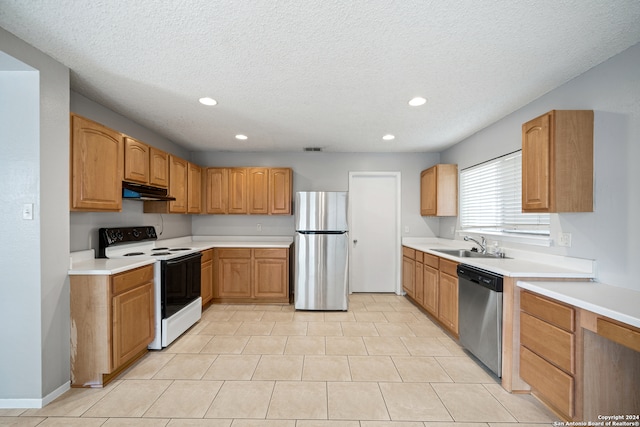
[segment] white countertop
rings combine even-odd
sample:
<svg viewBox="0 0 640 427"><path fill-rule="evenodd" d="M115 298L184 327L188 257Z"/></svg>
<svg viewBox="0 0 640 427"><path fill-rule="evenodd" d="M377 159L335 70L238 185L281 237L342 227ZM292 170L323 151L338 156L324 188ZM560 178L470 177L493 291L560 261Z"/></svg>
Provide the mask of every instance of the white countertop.
<svg viewBox="0 0 640 427"><path fill-rule="evenodd" d="M551 281L537 282L518 281L517 286L582 309L640 328L640 291L618 287L596 282L555 282Z"/></svg>
<svg viewBox="0 0 640 427"><path fill-rule="evenodd" d="M593 260L549 255L521 250L507 249L506 254L508 258L463 258L439 252L436 249L470 249L473 245L463 241L437 238L403 238L401 242L404 246L444 258L494 272L503 276L525 278L584 278L591 279L595 277L595 268Z"/></svg>
<svg viewBox="0 0 640 427"><path fill-rule="evenodd" d="M139 258L135 260L129 259L114 259L96 258L93 249L71 253L70 260L70 268L67 273L70 275L112 275L147 265L153 264L155 260L151 258Z"/></svg>
<svg viewBox="0 0 640 427"><path fill-rule="evenodd" d="M158 246L187 246L201 251L216 247L286 248L293 244L293 237L285 236L189 236L155 241ZM151 258L121 259L111 259L95 258L94 250L85 250L71 253L69 275L111 275L154 263L155 259Z"/></svg>

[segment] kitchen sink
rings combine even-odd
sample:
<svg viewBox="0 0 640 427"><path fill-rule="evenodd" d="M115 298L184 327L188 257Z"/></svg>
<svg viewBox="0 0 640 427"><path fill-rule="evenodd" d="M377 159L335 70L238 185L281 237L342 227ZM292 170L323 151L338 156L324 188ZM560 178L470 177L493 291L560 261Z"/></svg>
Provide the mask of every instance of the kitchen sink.
<svg viewBox="0 0 640 427"><path fill-rule="evenodd" d="M507 257L501 256L497 256L493 254L488 253L484 254L477 252L472 251L465 249L431 249L434 251L458 257L465 258L501 258L510 259Z"/></svg>

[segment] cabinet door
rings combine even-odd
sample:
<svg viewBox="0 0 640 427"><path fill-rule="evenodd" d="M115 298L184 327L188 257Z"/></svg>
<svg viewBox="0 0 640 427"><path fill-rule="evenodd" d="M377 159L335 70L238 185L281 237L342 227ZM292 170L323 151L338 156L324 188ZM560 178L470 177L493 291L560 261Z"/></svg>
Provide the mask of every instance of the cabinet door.
<svg viewBox="0 0 640 427"><path fill-rule="evenodd" d="M550 128L550 114L546 114L524 124L522 130L522 207L523 211L531 210L534 211L541 211L550 209L550 178L551 171L550 166L551 147Z"/></svg>
<svg viewBox="0 0 640 427"><path fill-rule="evenodd" d="M251 267L252 260L251 253L251 249L241 249L232 248L228 249L214 249L215 274L214 293L214 298L251 298L251 278L252 280Z"/></svg>
<svg viewBox="0 0 640 427"><path fill-rule="evenodd" d="M72 114L71 161L71 210L88 211L120 211L122 206L122 190L124 146L122 134L99 124Z"/></svg>
<svg viewBox="0 0 640 427"><path fill-rule="evenodd" d="M169 213L187 213L187 196L188 174L188 162L176 156L170 155L169 158L169 194L177 199L177 200L169 202Z"/></svg>
<svg viewBox="0 0 640 427"><path fill-rule="evenodd" d="M203 306L208 303L212 299L213 295L213 249L209 249L202 252L203 255L201 259L201 292L202 304Z"/></svg>
<svg viewBox="0 0 640 427"><path fill-rule="evenodd" d="M202 212L202 169L198 166L188 162L187 191L187 213L194 214L198 214Z"/></svg>
<svg viewBox="0 0 640 427"><path fill-rule="evenodd" d="M149 282L120 294L112 298L112 333L113 369L115 370L138 353L144 350L153 339L155 335L153 281Z"/></svg>
<svg viewBox="0 0 640 427"><path fill-rule="evenodd" d="M168 153L150 146L149 159L149 184L158 187L167 188L169 184L169 162Z"/></svg>
<svg viewBox="0 0 640 427"><path fill-rule="evenodd" d="M253 287L254 297L259 298L278 299L282 301L288 299L288 261L286 257L274 258L269 258L267 253L262 257L256 253L254 261Z"/></svg>
<svg viewBox="0 0 640 427"><path fill-rule="evenodd" d="M208 168L206 174L206 212L210 214L226 214L228 209L228 195L229 191L228 170L227 168Z"/></svg>
<svg viewBox="0 0 640 427"><path fill-rule="evenodd" d="M124 180L144 184L149 184L149 162L150 154L149 146L132 138L126 137L125 142L124 167Z"/></svg>
<svg viewBox="0 0 640 427"><path fill-rule="evenodd" d="M292 195L292 170L288 168L273 168L269 170L269 214L287 215L291 215Z"/></svg>
<svg viewBox="0 0 640 427"><path fill-rule="evenodd" d="M439 274L439 319L450 331L457 335L458 333L458 278L441 272Z"/></svg>
<svg viewBox="0 0 640 427"><path fill-rule="evenodd" d="M247 187L248 197L248 203L247 212L250 214L267 214L269 205L268 204L269 172L267 168L256 168L247 168L248 178L248 183Z"/></svg>
<svg viewBox="0 0 640 427"><path fill-rule="evenodd" d="M423 286L424 290L423 303L424 308L435 317L437 318L439 314L438 307L439 303L438 302L439 294L438 289L439 287L438 270L425 264L424 263L423 272Z"/></svg>
<svg viewBox="0 0 640 427"><path fill-rule="evenodd" d="M433 216L437 214L437 181L436 168L433 167L426 170L421 173L421 181L420 188L421 194L420 198L421 214L423 216Z"/></svg>
<svg viewBox="0 0 640 427"><path fill-rule="evenodd" d="M229 183L228 206L228 214L247 214L247 172L246 168L231 168L229 171Z"/></svg>
<svg viewBox="0 0 640 427"><path fill-rule="evenodd" d="M424 285L423 281L424 277L424 265L421 259L416 259L415 264L415 268L414 299L419 305L424 306ZM419 254L422 255L422 253Z"/></svg>
<svg viewBox="0 0 640 427"><path fill-rule="evenodd" d="M406 256L403 256L403 279L402 277L403 288L408 295L413 298L414 297L415 281L415 260L410 258Z"/></svg>

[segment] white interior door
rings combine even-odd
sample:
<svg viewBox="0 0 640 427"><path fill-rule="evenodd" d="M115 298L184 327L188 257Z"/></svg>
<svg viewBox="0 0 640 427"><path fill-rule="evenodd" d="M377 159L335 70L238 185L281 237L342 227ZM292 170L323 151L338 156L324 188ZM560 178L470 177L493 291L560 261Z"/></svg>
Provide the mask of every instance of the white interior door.
<svg viewBox="0 0 640 427"><path fill-rule="evenodd" d="M400 193L400 172L349 172L350 258L350 292L390 292L401 293L400 270Z"/></svg>

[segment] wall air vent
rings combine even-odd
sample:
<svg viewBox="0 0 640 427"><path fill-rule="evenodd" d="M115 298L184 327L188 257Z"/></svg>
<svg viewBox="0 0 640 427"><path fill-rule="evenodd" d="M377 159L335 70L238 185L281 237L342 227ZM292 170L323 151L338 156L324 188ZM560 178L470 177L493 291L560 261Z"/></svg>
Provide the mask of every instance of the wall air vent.
<svg viewBox="0 0 640 427"><path fill-rule="evenodd" d="M321 152L322 150L322 148L320 147L305 147L303 150L303 151L308 152Z"/></svg>

